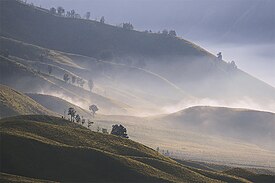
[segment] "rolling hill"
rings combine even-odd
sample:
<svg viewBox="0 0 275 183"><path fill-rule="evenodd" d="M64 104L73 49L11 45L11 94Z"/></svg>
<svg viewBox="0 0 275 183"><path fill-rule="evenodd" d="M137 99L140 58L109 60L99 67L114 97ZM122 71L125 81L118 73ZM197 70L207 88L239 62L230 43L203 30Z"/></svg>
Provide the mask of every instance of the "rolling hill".
<svg viewBox="0 0 275 183"><path fill-rule="evenodd" d="M273 141L271 140L275 138L275 114L273 113L252 110L244 109L237 109L221 107L200 106L196 106L162 117L155 119L158 121L162 121L171 128L176 128L191 129L197 132L214 135L244 140L244 141L257 144L259 146L274 150L275 148Z"/></svg>
<svg viewBox="0 0 275 183"><path fill-rule="evenodd" d="M111 135L93 132L79 125L60 118L48 116L34 115L27 115L7 118L0 120L1 132L1 147L2 151L1 160L1 172L6 174L2 179L8 178L7 174L17 177L17 175L23 176L27 178L38 179L46 181L66 181L113 182L192 182L196 181L201 182L215 182L219 180L224 180L236 182L248 182L247 180L222 173L199 170L194 170L177 163L173 160L163 156L157 152L143 145L128 139L125 139Z"/></svg>
<svg viewBox="0 0 275 183"><path fill-rule="evenodd" d="M55 113L44 107L29 97L15 90L4 85L0 85L0 118L2 118L10 116L30 114L36 114L53 115L57 115L59 114Z"/></svg>
<svg viewBox="0 0 275 183"><path fill-rule="evenodd" d="M91 112L69 102L60 98L53 96L40 94L28 93L26 95L33 99L34 100L38 103L50 110L55 112L61 115L64 115L64 110L68 111L68 108L72 107L76 110L79 115L84 117L85 118L92 118L92 116Z"/></svg>
<svg viewBox="0 0 275 183"><path fill-rule="evenodd" d="M11 57L7 58L0 55L1 74L0 72L1 79L1 83L12 87L20 91L27 93L38 93L45 92L49 94L64 95L72 100L76 100L77 102L81 103L87 107L93 103L97 104L101 109L102 112L111 112L118 113L127 112L128 109L131 110L130 106L122 103L94 93L89 92L89 91L75 85L68 84L59 78L52 75L47 74L28 66L23 65L19 60L23 60L16 57Z"/></svg>
<svg viewBox="0 0 275 183"><path fill-rule="evenodd" d="M86 56L128 66L127 72L120 73L121 69L108 69L109 64L99 64L105 71L105 76L112 79L106 84L113 83L108 91L113 91L110 97L119 100L123 99L131 101L130 106L134 103L140 101L138 107L149 105L145 100L130 100L131 96L125 99L126 95L117 91L124 91L128 88L135 87L134 94L139 96L138 91L147 90L147 97L158 95L153 101L153 106L147 107L150 109L154 108L157 100L166 97L171 100L182 98L182 100L191 103L196 103L197 100L189 99L186 94L202 99L207 98L221 101L226 104L234 104L240 101L256 103L261 108L272 112L275 101L275 89L272 87L224 61L217 61L216 57L198 46L178 37L167 36L160 34L140 32L133 30L126 30L122 28L89 20L70 18L51 14L48 10L28 5L15 0L5 0L1 2L1 20L2 26L1 35L5 37L21 41L53 50L62 51L68 53L82 55L81 57L65 55L68 58L78 58L74 65L79 65L80 60L85 60L87 66L94 67L94 63L87 64L93 59L82 57ZM144 70L159 77L157 80L148 80L148 77L144 77ZM169 88L159 89L164 85L163 81L167 81L174 86L174 89ZM130 75L132 70L136 70L138 67L140 73L134 71L137 75ZM175 88L184 92L183 97L179 92L175 92ZM153 81L157 83L152 85L152 82L146 81ZM173 93L178 96L173 98ZM128 90L127 94L133 92ZM102 78L102 74L97 76ZM119 78L118 82L115 77ZM167 93L167 96L162 94ZM81 72L75 74L79 75Z"/></svg>

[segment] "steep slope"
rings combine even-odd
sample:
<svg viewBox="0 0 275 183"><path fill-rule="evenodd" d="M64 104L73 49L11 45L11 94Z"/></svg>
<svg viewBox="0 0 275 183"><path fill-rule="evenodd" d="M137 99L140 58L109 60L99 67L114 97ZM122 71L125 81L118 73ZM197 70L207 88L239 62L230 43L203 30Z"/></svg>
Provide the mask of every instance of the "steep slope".
<svg viewBox="0 0 275 183"><path fill-rule="evenodd" d="M275 102L275 89L267 84L234 67L230 64L223 61L218 61L213 55L193 44L185 40L175 37L128 30L94 21L80 19L76 19L53 15L47 10L23 4L15 0L3 0L1 8L1 15L2 28L1 35L48 48L65 52L84 55L107 60L132 66L143 68L158 75L172 83L180 89L197 97L204 98L211 98L231 104L247 100L255 103L265 110L273 111L272 107ZM144 88L148 88L153 89L157 92L161 91L147 84ZM148 81L142 78L138 81ZM160 83L153 86L161 86ZM127 76L127 73L121 76Z"/></svg>
<svg viewBox="0 0 275 183"><path fill-rule="evenodd" d="M177 101L182 99L193 98L173 83L161 76L148 70L134 66L104 61L89 57L73 54L55 51L29 44L9 38L1 37L1 51L9 50L10 57L13 56L20 59L15 60L28 67L43 73L48 73L48 66L52 66L52 71L51 75L61 79L63 79L63 75L66 73L77 78L81 77L85 80L84 89L89 90L88 80L92 79L94 83L93 92L122 102L140 109L145 108L152 110L153 108L157 109L159 105L169 104L172 105Z"/></svg>
<svg viewBox="0 0 275 183"><path fill-rule="evenodd" d="M29 97L19 92L15 91L15 90L4 85L0 85L0 118L4 118L5 117L18 115L33 114L58 115L55 113L44 107Z"/></svg>
<svg viewBox="0 0 275 183"><path fill-rule="evenodd" d="M89 91L77 86L69 84L58 78L54 76L47 74L41 72L30 67L28 67L20 63L16 57L11 57L7 58L0 55L0 74L1 78L0 83L13 87L18 90L25 92L32 92L34 93L47 92L50 94L63 94L70 98L82 103L88 107L91 103L95 103L101 108L101 112L111 112L118 113L127 112L128 109L131 110L131 107L122 103L94 93L89 92Z"/></svg>
<svg viewBox="0 0 275 183"><path fill-rule="evenodd" d="M66 18L52 15L48 10L29 6L14 0L3 0L1 6L1 15L2 29L1 34L5 36L14 38L22 41L57 50L89 56L99 57L103 52L110 51L116 55L130 54L135 55L180 55L184 54L189 55L206 55L206 52L198 49L198 47L187 41L168 36L164 36L156 34L149 34L136 31L131 31L94 21L80 19ZM14 27L25 27L19 31L14 31ZM35 32L35 34L30 34L30 32Z"/></svg>
<svg viewBox="0 0 275 183"><path fill-rule="evenodd" d="M60 118L45 116L40 116L21 116L10 118L0 120L1 132L1 147L2 151L1 162L1 172L44 180L62 181L117 182L192 182L196 181L203 182L216 182L215 180L202 175L179 164L172 160L161 155L155 151L143 145L130 140L111 135L92 132L83 127ZM220 180L225 179L229 179L235 182L247 182L246 180L220 173L219 172ZM172 173L166 166L175 169ZM179 174L184 172L184 176ZM146 161L149 157L150 162Z"/></svg>
<svg viewBox="0 0 275 183"><path fill-rule="evenodd" d="M156 119L164 122L172 128L176 128L191 129L201 133L209 134L239 139L259 145L259 146L275 150L273 140L275 137L275 114L273 113L258 111L243 109L238 109L219 107L201 106L197 106L193 107Z"/></svg>

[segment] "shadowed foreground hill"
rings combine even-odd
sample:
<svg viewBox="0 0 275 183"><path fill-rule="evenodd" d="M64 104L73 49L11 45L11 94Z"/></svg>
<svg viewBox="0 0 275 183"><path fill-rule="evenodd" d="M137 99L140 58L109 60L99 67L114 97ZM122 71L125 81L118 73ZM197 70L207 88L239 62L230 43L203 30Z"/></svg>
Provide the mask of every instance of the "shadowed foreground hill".
<svg viewBox="0 0 275 183"><path fill-rule="evenodd" d="M44 107L29 97L6 86L0 84L0 118L11 116L13 116L23 114L37 114L54 115L58 115Z"/></svg>
<svg viewBox="0 0 275 183"><path fill-rule="evenodd" d="M246 182L246 180L221 173L202 171L193 170L159 154L155 151L143 145L128 139L125 139L111 135L93 132L79 125L60 118L47 116L30 115L28 116L20 116L7 118L0 120L1 138L1 147L2 151L1 160L1 172L15 176L18 175L43 180L59 181L82 182L216 182L216 180L228 180L232 182ZM215 176L215 178L208 178ZM11 176L4 176L3 178Z"/></svg>

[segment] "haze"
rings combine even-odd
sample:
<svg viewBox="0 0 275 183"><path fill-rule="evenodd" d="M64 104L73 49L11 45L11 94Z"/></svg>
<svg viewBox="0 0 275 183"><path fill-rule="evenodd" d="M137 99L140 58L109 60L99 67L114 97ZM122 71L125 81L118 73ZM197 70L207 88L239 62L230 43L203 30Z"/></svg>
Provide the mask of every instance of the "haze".
<svg viewBox="0 0 275 183"><path fill-rule="evenodd" d="M118 25L124 22L131 22L134 26L136 30L151 30L155 33L164 29L175 29L178 35L184 38L196 43L212 53L215 54L220 51L222 52L226 61L234 60L241 69L251 74L275 87L275 56L274 57L275 47L274 35L275 29L275 1L269 0L235 0L231 1L225 0L191 0L185 0L181 1L177 0L147 0L135 0L131 1L125 0L92 0L94 1L84 0L77 1L69 0L31 0L35 5L47 8L61 6L68 10L73 9L81 15L84 15L86 11L91 11L91 18L99 20L101 16L105 17L107 23Z"/></svg>

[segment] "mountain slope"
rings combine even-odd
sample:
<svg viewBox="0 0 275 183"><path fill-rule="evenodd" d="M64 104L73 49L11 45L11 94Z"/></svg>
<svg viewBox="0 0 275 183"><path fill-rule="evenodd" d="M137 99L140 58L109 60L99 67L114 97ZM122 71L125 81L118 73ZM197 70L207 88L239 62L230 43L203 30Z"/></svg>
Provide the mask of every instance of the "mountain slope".
<svg viewBox="0 0 275 183"><path fill-rule="evenodd" d="M179 164L172 160L161 155L155 151L145 146L130 140L110 135L92 132L79 125L75 124L63 119L54 117L53 116L19 116L0 120L1 132L1 147L2 151L1 162L1 171L9 174L20 175L44 180L61 181L76 181L119 182L188 182L192 181L207 182L217 182L207 177L207 173L203 176ZM221 179L229 179L235 182L246 182L246 180L220 173L218 173ZM178 172L184 172L184 176L170 171L164 167L168 165ZM150 157L150 163L145 160Z"/></svg>
<svg viewBox="0 0 275 183"><path fill-rule="evenodd" d="M127 30L117 27L89 20L68 18L50 14L48 10L23 4L15 0L4 0L2 3L1 15L2 28L1 35L7 37L52 49L111 61L117 63L121 63L125 65L136 66L156 74L173 84L177 88L198 98L211 98L231 105L240 101L244 102L251 101L266 110L273 111L272 107L275 102L275 89L267 84L232 66L231 64L224 61L218 61L215 56L195 45L185 40L175 37ZM141 76L140 80L132 81L131 77L127 80L127 72L123 72L122 77L126 79L121 81L126 82L124 86L128 84L132 87L135 81L140 85L145 83L144 89L151 89L157 93L162 91L157 88L163 85L163 81L150 87L150 83L145 82ZM115 69L116 75L111 75L106 77L113 78L119 74ZM106 69L107 73L110 69ZM175 90L167 90L171 92Z"/></svg>
<svg viewBox="0 0 275 183"><path fill-rule="evenodd" d="M184 54L191 55L206 55L207 53L202 50L198 50L196 46L187 41L155 34L152 35L136 31L131 31L94 21L66 18L52 15L48 10L28 6L15 0L4 0L1 7L2 17L1 15L2 28L2 35L41 46L57 50L89 56L99 57L102 52L110 50L117 55L129 54L148 55L180 55ZM24 27L24 29L20 29L20 32L14 30L15 27ZM35 34L28 35L34 30ZM42 37L37 35L45 35Z"/></svg>
<svg viewBox="0 0 275 183"><path fill-rule="evenodd" d="M56 113L55 113L44 107L29 97L19 92L15 91L15 90L4 85L0 85L0 118L17 115L34 114L56 115L58 114Z"/></svg>
<svg viewBox="0 0 275 183"><path fill-rule="evenodd" d="M63 94L70 98L81 102L87 106L93 103L97 104L101 109L102 112L106 112L111 111L115 113L118 112L127 112L128 109L131 110L130 106L122 103L94 93L88 91L74 85L69 84L58 78L52 75L46 74L36 70L30 67L25 66L18 61L19 58L13 57L5 58L7 57L0 56L0 69L1 83L15 88L20 91L26 92L39 93L45 91L51 94Z"/></svg>

